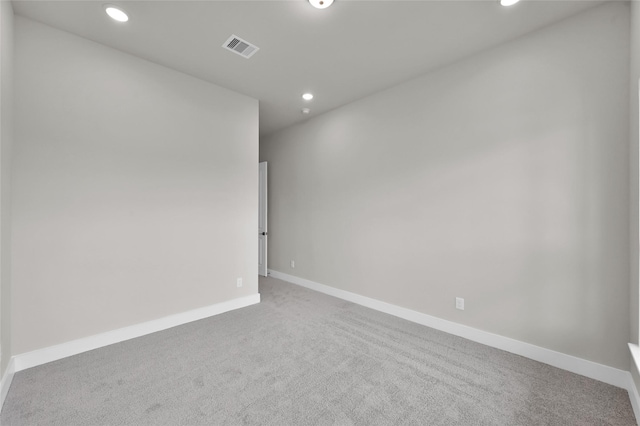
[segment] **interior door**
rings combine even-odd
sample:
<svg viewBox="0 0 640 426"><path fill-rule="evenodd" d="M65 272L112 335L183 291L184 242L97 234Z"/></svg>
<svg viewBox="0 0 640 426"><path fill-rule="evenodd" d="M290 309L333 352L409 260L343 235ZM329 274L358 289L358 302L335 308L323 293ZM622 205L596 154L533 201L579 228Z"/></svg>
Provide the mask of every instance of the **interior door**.
<svg viewBox="0 0 640 426"><path fill-rule="evenodd" d="M259 218L258 241L259 248L258 251L258 274L267 277L267 240L268 236L267 231L267 162L261 162L259 165Z"/></svg>

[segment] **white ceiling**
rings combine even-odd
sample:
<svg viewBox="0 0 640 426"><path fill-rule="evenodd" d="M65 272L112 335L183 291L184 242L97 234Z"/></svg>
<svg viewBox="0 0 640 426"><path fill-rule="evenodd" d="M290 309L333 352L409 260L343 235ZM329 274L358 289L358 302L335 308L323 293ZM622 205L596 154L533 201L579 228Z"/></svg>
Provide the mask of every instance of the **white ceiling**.
<svg viewBox="0 0 640 426"><path fill-rule="evenodd" d="M501 7L496 0L386 1L338 0L328 9L316 10L305 0L271 1L121 1L94 0L80 1L37 1L13 0L16 13L253 97L260 100L260 134L265 135L389 87L482 50L495 46L604 2L585 0L524 1L509 8ZM260 50L249 60L220 47L232 33L258 46ZM123 6L131 20L125 24L114 23L104 12L103 6L106 2ZM315 93L315 100L304 102L300 96L307 91ZM303 106L312 109L309 116L301 115Z"/></svg>

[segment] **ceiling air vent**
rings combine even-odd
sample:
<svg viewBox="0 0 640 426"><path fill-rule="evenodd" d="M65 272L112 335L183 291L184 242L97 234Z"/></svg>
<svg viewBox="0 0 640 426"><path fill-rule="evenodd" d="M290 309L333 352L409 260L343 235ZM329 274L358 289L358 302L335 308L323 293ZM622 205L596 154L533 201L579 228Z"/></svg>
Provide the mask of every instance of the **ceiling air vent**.
<svg viewBox="0 0 640 426"><path fill-rule="evenodd" d="M240 55L248 59L260 49L256 46L234 35L232 35L222 46L222 47Z"/></svg>

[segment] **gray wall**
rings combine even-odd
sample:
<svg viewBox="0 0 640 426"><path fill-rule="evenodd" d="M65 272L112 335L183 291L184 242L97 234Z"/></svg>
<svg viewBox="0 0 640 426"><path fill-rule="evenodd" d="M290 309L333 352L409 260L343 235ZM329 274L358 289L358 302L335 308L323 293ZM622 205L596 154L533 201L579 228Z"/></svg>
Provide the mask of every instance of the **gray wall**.
<svg viewBox="0 0 640 426"><path fill-rule="evenodd" d="M639 196L638 176L639 154L638 148L639 134L639 104L640 100L639 96L640 62L640 6L637 1L630 2L631 12L630 84L630 152L629 158L630 164L630 264L631 268L630 285L630 343L639 343L640 324L639 307L639 284L638 263L640 254L639 249ZM633 377L636 382L636 387L640 389L640 383L636 365L632 360L630 368L633 373Z"/></svg>
<svg viewBox="0 0 640 426"><path fill-rule="evenodd" d="M13 188L13 353L18 354L102 332L257 293L257 253L258 101L24 18L16 17L15 96L15 132ZM236 277L244 277L244 287L236 288Z"/></svg>
<svg viewBox="0 0 640 426"><path fill-rule="evenodd" d="M463 324L622 369L628 370L629 306L629 4L614 3L589 10L570 19L315 118L261 140L261 161L269 161L270 268ZM466 298L466 311L455 310L454 297Z"/></svg>
<svg viewBox="0 0 640 426"><path fill-rule="evenodd" d="M10 1L2 0L0 4L0 351L2 355L0 365L0 377L3 375L12 355L11 338L11 216L11 149L13 138L13 11Z"/></svg>

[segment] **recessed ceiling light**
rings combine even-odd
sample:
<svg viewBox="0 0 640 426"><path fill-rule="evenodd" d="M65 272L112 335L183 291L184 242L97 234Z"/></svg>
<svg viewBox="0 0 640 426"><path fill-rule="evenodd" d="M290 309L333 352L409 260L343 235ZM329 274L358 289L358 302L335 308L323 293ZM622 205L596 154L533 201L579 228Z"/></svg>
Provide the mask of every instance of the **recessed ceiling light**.
<svg viewBox="0 0 640 426"><path fill-rule="evenodd" d="M310 113L310 109L308 108L304 108L301 110L302 114L308 115Z"/></svg>
<svg viewBox="0 0 640 426"><path fill-rule="evenodd" d="M302 98L307 101L308 101L312 100L314 96L312 96L314 95L310 93L306 93L302 95Z"/></svg>
<svg viewBox="0 0 640 426"><path fill-rule="evenodd" d="M114 6L110 5L106 5L105 8L106 13L113 19L119 22L127 22L129 19L128 15L122 10Z"/></svg>
<svg viewBox="0 0 640 426"><path fill-rule="evenodd" d="M519 2L521 0L500 0L500 4L503 6L511 6Z"/></svg>
<svg viewBox="0 0 640 426"><path fill-rule="evenodd" d="M309 0L309 3L316 8L320 9L324 9L328 7L332 4L334 0Z"/></svg>

